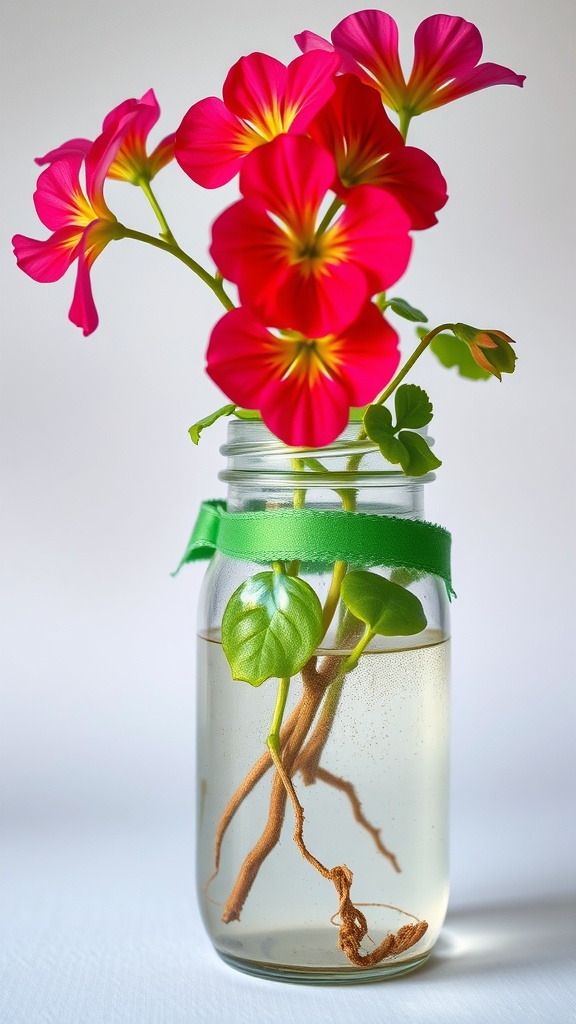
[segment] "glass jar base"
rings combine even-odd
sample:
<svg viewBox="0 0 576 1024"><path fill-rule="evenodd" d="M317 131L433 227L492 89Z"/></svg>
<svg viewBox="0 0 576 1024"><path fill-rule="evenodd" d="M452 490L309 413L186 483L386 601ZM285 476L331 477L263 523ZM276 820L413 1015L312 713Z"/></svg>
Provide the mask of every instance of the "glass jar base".
<svg viewBox="0 0 576 1024"><path fill-rule="evenodd" d="M386 960L373 967L367 968L357 967L347 962L342 964L343 955L335 946L333 930L317 930L311 931L295 930L291 933L252 935L249 950L232 952L229 945L224 949L215 944L216 951L222 960L235 969L247 974L265 979L291 983L315 985L344 985L368 983L387 980L409 972L424 964L430 956L431 946L421 952L407 951L403 956ZM326 955L326 950L334 950L333 955Z"/></svg>

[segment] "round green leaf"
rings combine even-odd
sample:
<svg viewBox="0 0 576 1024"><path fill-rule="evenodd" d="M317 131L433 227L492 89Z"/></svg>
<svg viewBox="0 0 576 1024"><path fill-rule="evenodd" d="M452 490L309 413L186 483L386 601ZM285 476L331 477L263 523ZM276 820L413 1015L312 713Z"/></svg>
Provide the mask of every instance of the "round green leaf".
<svg viewBox="0 0 576 1024"><path fill-rule="evenodd" d="M353 570L345 576L341 590L342 599L351 612L359 619L367 624L374 634L389 636L405 636L419 633L426 627L427 622L420 600L411 592L385 578L374 573L363 570Z"/></svg>
<svg viewBox="0 0 576 1024"><path fill-rule="evenodd" d="M403 428L422 428L431 421L433 414L433 406L425 390L414 384L403 384L397 390L395 396L395 409L397 422L396 430Z"/></svg>
<svg viewBox="0 0 576 1024"><path fill-rule="evenodd" d="M222 623L222 643L234 678L258 686L271 677L283 678L295 675L311 657L322 636L322 607L313 589L303 580L272 571L265 571L248 578L232 595L225 610Z"/></svg>

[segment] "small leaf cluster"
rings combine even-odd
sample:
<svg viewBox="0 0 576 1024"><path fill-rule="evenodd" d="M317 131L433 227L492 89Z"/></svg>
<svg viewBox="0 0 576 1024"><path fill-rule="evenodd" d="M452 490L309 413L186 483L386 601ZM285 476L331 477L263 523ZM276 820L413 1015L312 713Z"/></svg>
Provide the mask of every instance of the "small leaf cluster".
<svg viewBox="0 0 576 1024"><path fill-rule="evenodd" d="M399 464L406 476L421 476L441 466L441 461L433 454L427 441L422 435L413 431L425 426L431 421L433 414L433 406L426 392L414 383L399 386L395 393L395 408L396 424L388 407L380 405L370 405L364 414L363 423L367 436L376 443L385 459L394 465Z"/></svg>

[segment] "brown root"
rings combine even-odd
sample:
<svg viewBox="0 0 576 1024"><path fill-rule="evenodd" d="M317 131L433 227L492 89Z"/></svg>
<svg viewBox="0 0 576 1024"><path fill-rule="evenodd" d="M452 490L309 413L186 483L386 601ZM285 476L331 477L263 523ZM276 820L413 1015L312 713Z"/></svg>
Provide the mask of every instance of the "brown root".
<svg viewBox="0 0 576 1024"><path fill-rule="evenodd" d="M381 830L370 823L363 813L362 806L352 783L321 768L317 768L316 777L320 780L343 792L347 795L351 805L354 818L358 824L370 834L379 852L387 858L396 872L401 874L401 869L394 853L387 849L380 837Z"/></svg>
<svg viewBox="0 0 576 1024"><path fill-rule="evenodd" d="M429 927L426 921L419 921L415 924L404 925L395 934L389 935L371 952L365 953L360 952L360 944L369 932L365 915L352 902L349 896L354 875L346 865L340 865L330 869L326 868L307 848L303 836L304 812L296 794L293 784L280 757L271 752L278 775L293 806L296 821L293 837L302 855L324 877L332 881L339 896L339 911L340 923L338 945L349 961L359 967L366 968L374 966L387 958L398 955L417 943Z"/></svg>
<svg viewBox="0 0 576 1024"><path fill-rule="evenodd" d="M268 818L265 828L256 844L244 860L234 886L224 909L222 920L226 923L239 919L244 904L262 864L279 840L283 824L288 793L282 778L277 771L272 784ZM304 686L304 694L289 721L298 712L293 728L282 750L282 755L285 768L284 774L291 772L298 754L312 725L325 691L326 685L315 669L315 659L312 659L302 671Z"/></svg>
<svg viewBox="0 0 576 1024"><path fill-rule="evenodd" d="M220 864L221 847L226 832L234 816L245 799L272 765L272 759L267 749L250 770L241 784L230 799L222 815L216 832L214 844L214 871L205 884L204 888L205 892L218 873ZM281 742L283 746L292 734L300 712L300 705L298 705L287 720L281 732Z"/></svg>

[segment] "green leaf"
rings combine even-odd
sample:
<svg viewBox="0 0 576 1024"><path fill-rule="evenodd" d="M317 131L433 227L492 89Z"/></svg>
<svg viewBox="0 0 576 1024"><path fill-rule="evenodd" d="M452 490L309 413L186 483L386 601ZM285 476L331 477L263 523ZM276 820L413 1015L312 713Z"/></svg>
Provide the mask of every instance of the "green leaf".
<svg viewBox="0 0 576 1024"><path fill-rule="evenodd" d="M428 322L428 317L420 310L412 306L404 299L398 297L394 297L384 303L384 308L389 306L396 314L409 321L414 322Z"/></svg>
<svg viewBox="0 0 576 1024"><path fill-rule="evenodd" d="M367 624L373 633L386 636L404 636L417 634L426 628L427 622L420 600L411 592L383 577L365 570L353 570L346 575L343 581L341 591L342 599L352 614Z"/></svg>
<svg viewBox="0 0 576 1024"><path fill-rule="evenodd" d="M402 428L419 428L428 424L433 416L433 406L426 392L416 384L402 384L395 393L396 431Z"/></svg>
<svg viewBox="0 0 576 1024"><path fill-rule="evenodd" d="M364 428L370 439L379 445L382 438L394 435L394 429L392 421L392 415L387 407L380 405L369 405L364 414L363 419Z"/></svg>
<svg viewBox="0 0 576 1024"><path fill-rule="evenodd" d="M222 643L234 678L258 686L271 677L285 678L295 675L311 657L322 636L322 607L314 590L302 579L273 571L265 571L248 578L232 595L224 612L222 624Z"/></svg>
<svg viewBox="0 0 576 1024"><path fill-rule="evenodd" d="M441 333L432 340L429 347L431 351L446 368L456 367L459 375L468 379L479 380L488 380L491 374L480 367L475 361L467 344L461 340L448 333Z"/></svg>
<svg viewBox="0 0 576 1024"><path fill-rule="evenodd" d="M397 438L391 434L382 436L378 444L381 453L386 460L394 465L401 464L406 455L406 451L403 445Z"/></svg>
<svg viewBox="0 0 576 1024"><path fill-rule="evenodd" d="M228 416L235 412L236 408L236 404L227 404L200 420L188 429L189 434L194 444L198 445L202 430L210 426L220 418L224 416Z"/></svg>
<svg viewBox="0 0 576 1024"><path fill-rule="evenodd" d="M399 433L398 437L406 453L399 460L404 473L408 476L420 476L439 467L442 463L432 452L427 441L419 434L404 430Z"/></svg>

